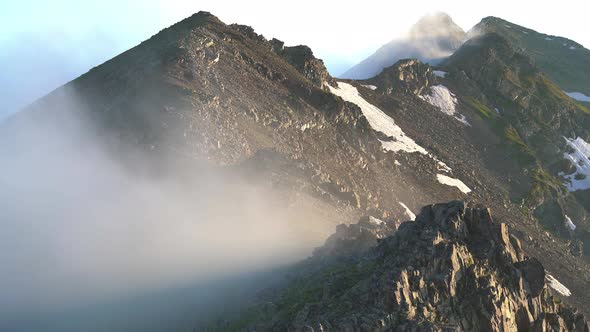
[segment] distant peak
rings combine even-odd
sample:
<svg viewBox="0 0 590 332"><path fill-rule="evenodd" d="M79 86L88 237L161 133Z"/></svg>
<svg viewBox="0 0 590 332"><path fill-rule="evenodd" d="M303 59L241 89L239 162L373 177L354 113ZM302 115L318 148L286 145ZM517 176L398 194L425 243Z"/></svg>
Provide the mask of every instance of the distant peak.
<svg viewBox="0 0 590 332"><path fill-rule="evenodd" d="M450 23L453 22L451 16L444 12L434 12L425 15L418 20L417 24L419 24L422 22L430 22L434 21L441 22L446 22Z"/></svg>
<svg viewBox="0 0 590 332"><path fill-rule="evenodd" d="M452 35L457 36L465 33L453 20L449 15L443 12L435 12L422 17L414 24L410 30L410 36L414 38L435 38Z"/></svg>

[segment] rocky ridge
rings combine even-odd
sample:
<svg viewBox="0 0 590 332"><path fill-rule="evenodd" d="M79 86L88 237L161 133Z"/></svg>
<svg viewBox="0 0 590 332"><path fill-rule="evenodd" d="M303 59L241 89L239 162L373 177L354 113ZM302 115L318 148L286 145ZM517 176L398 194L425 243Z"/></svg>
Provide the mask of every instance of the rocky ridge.
<svg viewBox="0 0 590 332"><path fill-rule="evenodd" d="M509 232L507 225L494 222L490 210L479 206L471 206L459 201L425 206L415 220L403 223L393 235L379 240L377 245L356 258L350 258L345 265L327 264L324 256L321 269L314 268L319 258L311 258L305 265L299 266L297 276L265 310L259 312L257 323L250 323L243 331L500 331L589 331L588 321L577 311L563 304L546 282L551 279L537 259L527 256L522 249L520 240ZM304 280L313 280L313 293ZM341 263L341 251L332 258ZM330 239L326 246L332 246Z"/></svg>

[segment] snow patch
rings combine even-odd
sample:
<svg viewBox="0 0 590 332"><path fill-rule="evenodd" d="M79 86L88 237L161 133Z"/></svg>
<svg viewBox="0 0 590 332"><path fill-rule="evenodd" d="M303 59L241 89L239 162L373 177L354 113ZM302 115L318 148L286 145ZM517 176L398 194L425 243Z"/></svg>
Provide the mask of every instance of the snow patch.
<svg viewBox="0 0 590 332"><path fill-rule="evenodd" d="M373 85L362 85L362 86L371 90L376 90L377 88L377 86Z"/></svg>
<svg viewBox="0 0 590 332"><path fill-rule="evenodd" d="M340 97L346 101L356 104L361 110L363 114L373 129L393 138L393 141L381 141L384 150L396 152L401 151L410 153L414 152L418 152L422 154L428 155L427 151L404 133L402 129L396 125L393 119L378 108L365 100L358 92L357 88L347 83L341 82L337 82L339 88L329 87L332 93Z"/></svg>
<svg viewBox="0 0 590 332"><path fill-rule="evenodd" d="M546 38L545 36L545 40L550 41L554 39L547 37Z"/></svg>
<svg viewBox="0 0 590 332"><path fill-rule="evenodd" d="M433 72L435 76L443 78L445 78L447 74L447 72L438 70L434 70Z"/></svg>
<svg viewBox="0 0 590 332"><path fill-rule="evenodd" d="M569 289L561 283L554 277L550 274L546 272L546 279L550 287L562 295L567 297L571 295L571 293Z"/></svg>
<svg viewBox="0 0 590 332"><path fill-rule="evenodd" d="M448 166L448 165L441 161L436 158L434 158L437 163L437 166L438 170L449 173L453 170Z"/></svg>
<svg viewBox="0 0 590 332"><path fill-rule="evenodd" d="M504 25L508 28L511 28L511 26L506 24Z"/></svg>
<svg viewBox="0 0 590 332"><path fill-rule="evenodd" d="M590 144L582 139L583 138L569 139L564 137L568 145L573 151L572 153L564 152L564 158L568 160L576 167L576 171L573 174L567 175L560 173L566 180L565 184L570 192L574 191L590 189Z"/></svg>
<svg viewBox="0 0 590 332"><path fill-rule="evenodd" d="M495 111L499 116L501 114L501 110L500 109L496 107L495 110Z"/></svg>
<svg viewBox="0 0 590 332"><path fill-rule="evenodd" d="M586 96L586 95L580 92L568 92L564 91L565 94L569 96L569 97L578 101L586 102L590 102L590 96Z"/></svg>
<svg viewBox="0 0 590 332"><path fill-rule="evenodd" d="M401 164L398 160L394 160L394 164L398 166L401 166Z"/></svg>
<svg viewBox="0 0 590 332"><path fill-rule="evenodd" d="M424 100L434 106L438 108L444 113L448 115L453 117L465 125L470 126L466 119L464 115L460 114L456 111L457 99L453 93L449 89L443 85L431 86L429 95L420 96L420 98Z"/></svg>
<svg viewBox="0 0 590 332"><path fill-rule="evenodd" d="M462 192L466 194L470 193L472 190L468 187L460 180L441 174L437 174L437 180L442 184L455 187L459 189Z"/></svg>
<svg viewBox="0 0 590 332"><path fill-rule="evenodd" d="M405 214L410 218L410 220L414 221L416 219L416 215L402 202L398 202L404 209Z"/></svg>
<svg viewBox="0 0 590 332"><path fill-rule="evenodd" d="M382 220L375 218L371 216L369 216L368 221L369 219L369 223L376 225L381 225L385 223Z"/></svg>
<svg viewBox="0 0 590 332"><path fill-rule="evenodd" d="M419 145L411 138L406 135L400 127L396 125L394 120L380 109L366 101L359 93L356 87L344 82L337 82L338 86L337 88L327 85L331 92L346 101L353 103L359 107L372 129L393 138L393 140L385 141L380 140L383 150L395 152L401 151L409 153L417 152L428 156L436 162L438 170L449 173L453 170L443 162ZM393 162L399 166L400 164L397 160Z"/></svg>
<svg viewBox="0 0 590 332"><path fill-rule="evenodd" d="M570 46L569 49L572 50L578 49L576 47L572 46Z"/></svg>
<svg viewBox="0 0 590 332"><path fill-rule="evenodd" d="M566 227L568 227L571 231L575 231L576 227L576 226L569 217L570 216L565 215L565 223Z"/></svg>
<svg viewBox="0 0 590 332"><path fill-rule="evenodd" d="M220 53L218 53L215 59L214 59L209 63L209 67L210 66L219 62L220 58Z"/></svg>

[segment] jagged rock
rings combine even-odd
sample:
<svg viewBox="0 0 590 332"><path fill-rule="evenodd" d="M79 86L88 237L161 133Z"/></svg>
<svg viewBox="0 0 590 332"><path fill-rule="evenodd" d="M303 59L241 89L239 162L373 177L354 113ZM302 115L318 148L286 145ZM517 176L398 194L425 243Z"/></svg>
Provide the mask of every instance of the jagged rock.
<svg viewBox="0 0 590 332"><path fill-rule="evenodd" d="M522 274L524 278L528 285L528 290L531 296L535 297L539 296L545 285L545 271L541 263L535 258L530 258L526 260L518 262L515 265Z"/></svg>
<svg viewBox="0 0 590 332"><path fill-rule="evenodd" d="M316 58L313 54L312 50L307 46L301 45L290 47L284 47L284 43L274 38L271 42L273 51L282 56L302 74L317 86L321 87L326 83L336 87L336 81L328 72L322 60Z"/></svg>
<svg viewBox="0 0 590 332"><path fill-rule="evenodd" d="M407 59L401 60L389 67L384 69L378 76L368 81L370 83L380 87L380 91L383 91L388 94L397 93L411 93L416 95L420 95L426 93L431 84L436 80L430 66L415 59Z"/></svg>
<svg viewBox="0 0 590 332"><path fill-rule="evenodd" d="M589 326L584 317L575 310L560 303L545 283L545 270L537 259L525 256L518 239L511 234L506 224L494 222L489 208L467 206L462 200L423 207L415 221L403 223L394 234L381 240L374 248L354 260L350 268L365 266L365 273L355 272L356 279L347 281L347 287L329 296L307 298L294 316L279 313L280 319L272 319L272 324L260 326L256 331L563 331L588 331ZM355 225L338 227L336 234L327 241L324 252L334 251L336 241L343 239L358 239L363 229L379 229L384 225L366 217ZM303 275L316 283L312 288L333 287L332 278L338 278L329 264L311 269L317 272ZM344 246L358 247L354 240L338 242L340 254L345 252ZM329 275L329 279L321 279L321 275ZM371 232L374 244L377 236ZM285 305L279 301L278 308ZM350 278L349 272L343 272Z"/></svg>

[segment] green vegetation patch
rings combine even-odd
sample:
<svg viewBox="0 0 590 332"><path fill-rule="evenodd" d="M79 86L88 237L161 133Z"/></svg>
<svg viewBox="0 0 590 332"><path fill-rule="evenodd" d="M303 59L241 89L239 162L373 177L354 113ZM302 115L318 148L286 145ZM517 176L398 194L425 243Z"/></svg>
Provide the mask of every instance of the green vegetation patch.
<svg viewBox="0 0 590 332"><path fill-rule="evenodd" d="M541 201L546 195L550 195L552 191L553 192L566 189L562 182L557 178L553 176L548 172L540 166L532 170L531 177L533 181L527 199L526 197L526 202L528 206L534 206L536 202Z"/></svg>
<svg viewBox="0 0 590 332"><path fill-rule="evenodd" d="M467 102L471 107L473 109L479 113L482 117L488 119L492 118L493 115L493 111L485 105L475 98L471 97L467 98Z"/></svg>

